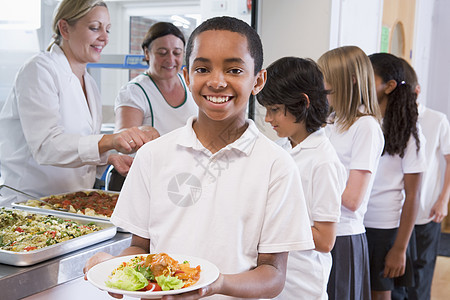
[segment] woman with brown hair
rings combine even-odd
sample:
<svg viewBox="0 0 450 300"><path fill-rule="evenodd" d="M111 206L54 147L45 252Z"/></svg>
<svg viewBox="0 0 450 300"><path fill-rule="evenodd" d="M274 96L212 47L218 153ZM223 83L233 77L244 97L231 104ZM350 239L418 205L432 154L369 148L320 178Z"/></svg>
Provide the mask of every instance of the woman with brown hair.
<svg viewBox="0 0 450 300"><path fill-rule="evenodd" d="M181 31L173 23L159 22L151 26L143 40L142 47L146 60L149 66L145 73L139 75L122 87L116 99L115 105L116 123L116 131L119 132L127 128L138 126L147 132L153 139L184 125L189 117L197 114L197 107L186 85L183 76L179 73L182 67L185 43L185 39ZM119 191L125 178L112 169L108 182L108 189Z"/></svg>

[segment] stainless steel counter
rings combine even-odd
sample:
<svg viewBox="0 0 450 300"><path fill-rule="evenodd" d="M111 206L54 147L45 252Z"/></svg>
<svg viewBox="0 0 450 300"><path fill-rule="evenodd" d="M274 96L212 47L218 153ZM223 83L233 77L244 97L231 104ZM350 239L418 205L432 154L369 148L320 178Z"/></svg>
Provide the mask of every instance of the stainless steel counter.
<svg viewBox="0 0 450 300"><path fill-rule="evenodd" d="M28 267L18 267L2 264L0 264L0 298L3 300L13 300L22 298L45 290L78 278L84 274L82 270L87 259L96 253L102 251L117 255L124 249L128 247L131 241L131 234L118 232L112 239L66 254Z"/></svg>

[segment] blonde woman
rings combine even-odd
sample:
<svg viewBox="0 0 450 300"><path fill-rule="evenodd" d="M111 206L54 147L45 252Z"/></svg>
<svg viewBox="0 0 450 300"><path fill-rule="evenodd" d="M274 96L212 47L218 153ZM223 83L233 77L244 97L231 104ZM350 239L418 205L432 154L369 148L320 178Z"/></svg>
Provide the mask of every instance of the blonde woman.
<svg viewBox="0 0 450 300"><path fill-rule="evenodd" d="M328 291L329 299L370 299L371 295L370 290L368 248L363 221L378 164L384 145L384 139L380 124L380 112L377 102L373 69L370 61L365 53L359 48L355 46L345 46L328 51L319 58L318 63L323 72L326 88L330 90L328 100L332 110L326 130L330 140L347 171L347 183L341 198L341 216L337 228L337 235L335 245L332 251L333 264L328 285Z"/></svg>
<svg viewBox="0 0 450 300"><path fill-rule="evenodd" d="M68 192L94 187L97 171L97 167L112 163L121 173L126 174L132 161L132 157L116 154L108 155L108 151L113 149L125 153L132 153L149 140L144 132L135 127L117 134L105 135L100 134L102 120L100 95L94 80L86 71L87 63L99 61L102 50L109 43L110 17L106 4L99 0L63 0L58 7L53 22L54 40L46 51L38 54L32 58L20 69L12 90L0 114L0 131L1 173L0 184L6 184L38 196Z"/></svg>

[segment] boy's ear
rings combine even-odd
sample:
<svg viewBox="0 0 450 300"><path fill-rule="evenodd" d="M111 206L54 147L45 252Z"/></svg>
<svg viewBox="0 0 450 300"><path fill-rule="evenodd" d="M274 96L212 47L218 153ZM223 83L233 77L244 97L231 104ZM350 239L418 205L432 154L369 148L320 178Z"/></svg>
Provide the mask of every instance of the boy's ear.
<svg viewBox="0 0 450 300"><path fill-rule="evenodd" d="M190 82L188 69L185 65L183 68L183 75L186 82L186 84L190 91Z"/></svg>
<svg viewBox="0 0 450 300"><path fill-rule="evenodd" d="M392 80L390 80L385 84L385 88L384 93L388 95L389 94L397 87L397 83L396 80L390 79Z"/></svg>
<svg viewBox="0 0 450 300"><path fill-rule="evenodd" d="M263 88L266 82L267 78L267 71L264 69L262 69L262 70L258 72L256 76L254 85L252 91L252 95L255 95L259 93Z"/></svg>
<svg viewBox="0 0 450 300"><path fill-rule="evenodd" d="M305 100L306 104L306 108L309 108L310 104L310 100L308 95L305 93L301 93L301 98L303 98Z"/></svg>

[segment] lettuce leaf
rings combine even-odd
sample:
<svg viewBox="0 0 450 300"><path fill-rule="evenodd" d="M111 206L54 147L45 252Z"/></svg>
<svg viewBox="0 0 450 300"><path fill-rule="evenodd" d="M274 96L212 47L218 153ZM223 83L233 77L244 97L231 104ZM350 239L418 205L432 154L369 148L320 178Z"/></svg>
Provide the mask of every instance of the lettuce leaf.
<svg viewBox="0 0 450 300"><path fill-rule="evenodd" d="M182 288L184 284L182 280L181 280L176 277L160 275L160 276L155 277L156 281L163 291L173 290L180 289Z"/></svg>
<svg viewBox="0 0 450 300"><path fill-rule="evenodd" d="M137 265L134 269L135 270L143 275L148 280L153 281L155 280L154 276L150 267L145 267L141 265Z"/></svg>
<svg viewBox="0 0 450 300"><path fill-rule="evenodd" d="M116 271L114 275L112 276L111 280L105 282L107 287L116 288L124 290L133 291L139 290L143 288L148 285L148 281L143 274L136 271L130 267L125 267L121 270Z"/></svg>

